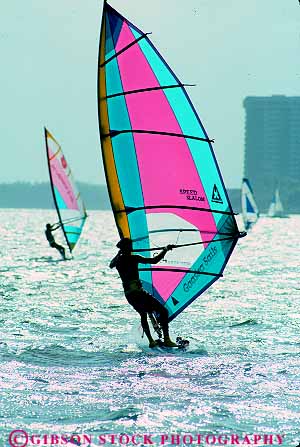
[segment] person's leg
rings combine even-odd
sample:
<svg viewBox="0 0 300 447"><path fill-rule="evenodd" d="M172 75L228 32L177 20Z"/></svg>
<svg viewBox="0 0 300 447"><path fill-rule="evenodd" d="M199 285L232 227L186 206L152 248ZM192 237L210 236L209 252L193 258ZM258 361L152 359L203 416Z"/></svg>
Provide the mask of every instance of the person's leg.
<svg viewBox="0 0 300 447"><path fill-rule="evenodd" d="M65 258L65 248L62 246L56 243L55 242L52 246L57 249L64 258Z"/></svg>
<svg viewBox="0 0 300 447"><path fill-rule="evenodd" d="M134 308L136 312L138 312L141 318L141 323L143 330L145 333L149 341L149 347L153 347L157 345L151 334L147 318L147 303L145 303L144 291L137 291L129 294L125 295L130 305Z"/></svg>
<svg viewBox="0 0 300 447"><path fill-rule="evenodd" d="M168 313L167 309L153 297L150 294L151 300L151 304L153 309L158 315L158 320L161 325L164 337L164 345L170 347L175 347L178 345L170 339L169 333L168 314Z"/></svg>
<svg viewBox="0 0 300 447"><path fill-rule="evenodd" d="M153 347L157 345L157 342L153 339L149 326L147 318L147 314L146 312L142 312L141 314L140 312L141 319L141 323L143 330L145 333L149 341L149 347Z"/></svg>
<svg viewBox="0 0 300 447"><path fill-rule="evenodd" d="M61 245L59 250L64 259L66 258L65 252L65 248L62 246Z"/></svg>

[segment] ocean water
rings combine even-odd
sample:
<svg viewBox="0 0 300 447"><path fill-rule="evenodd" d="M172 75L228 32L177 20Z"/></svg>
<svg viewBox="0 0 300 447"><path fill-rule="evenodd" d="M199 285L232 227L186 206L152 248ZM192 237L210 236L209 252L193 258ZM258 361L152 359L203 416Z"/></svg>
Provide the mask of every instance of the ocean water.
<svg viewBox="0 0 300 447"><path fill-rule="evenodd" d="M90 212L81 240L74 253L74 260L60 261L59 253L48 246L43 234L45 222L57 220L53 211L1 209L0 214L1 223L0 240L0 293L1 299L0 330L0 446L51 445L64 445L73 433L78 435L68 445L107 445L166 445L236 445L273 445L297 446L300 441L300 294L299 274L300 254L299 248L300 215L286 219L270 219L262 217L246 238L240 240L224 272L224 276L170 324L171 336L182 335L190 339L191 347L188 352L175 354L149 351L137 340L135 330L139 321L138 316L125 300L118 275L107 266L116 252L115 245L118 239L111 212Z"/></svg>

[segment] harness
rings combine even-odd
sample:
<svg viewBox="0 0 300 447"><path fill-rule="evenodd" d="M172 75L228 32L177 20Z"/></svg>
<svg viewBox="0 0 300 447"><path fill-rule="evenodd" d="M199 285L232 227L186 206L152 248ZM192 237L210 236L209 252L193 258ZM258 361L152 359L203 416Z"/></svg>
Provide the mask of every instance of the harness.
<svg viewBox="0 0 300 447"><path fill-rule="evenodd" d="M140 281L141 280L134 280L130 281L125 284L123 282L124 292L126 296L134 292L137 292L142 290L142 285Z"/></svg>

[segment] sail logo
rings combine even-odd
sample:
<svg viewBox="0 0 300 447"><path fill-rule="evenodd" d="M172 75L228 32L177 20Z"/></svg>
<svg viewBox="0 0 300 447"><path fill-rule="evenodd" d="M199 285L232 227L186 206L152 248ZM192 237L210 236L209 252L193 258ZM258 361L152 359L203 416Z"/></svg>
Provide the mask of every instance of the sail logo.
<svg viewBox="0 0 300 447"><path fill-rule="evenodd" d="M171 297L174 307L175 306L179 304L179 301L175 298L172 296Z"/></svg>
<svg viewBox="0 0 300 447"><path fill-rule="evenodd" d="M192 277L186 282L183 284L183 288L184 292L189 292L194 286L197 282L201 276L201 273L206 273L205 271L205 267L207 267L218 253L218 250L216 246L212 246L209 248L209 252L205 257L204 255L203 261L199 266L197 269L198 273L194 273Z"/></svg>
<svg viewBox="0 0 300 447"><path fill-rule="evenodd" d="M198 195L198 191L196 190L190 189L186 189L182 188L178 191L181 192L179 193L185 195L187 200L194 200L203 202L205 201L205 197Z"/></svg>
<svg viewBox="0 0 300 447"><path fill-rule="evenodd" d="M211 201L216 203L223 204L223 201L220 194L218 189L215 183L213 189L212 193L212 197Z"/></svg>

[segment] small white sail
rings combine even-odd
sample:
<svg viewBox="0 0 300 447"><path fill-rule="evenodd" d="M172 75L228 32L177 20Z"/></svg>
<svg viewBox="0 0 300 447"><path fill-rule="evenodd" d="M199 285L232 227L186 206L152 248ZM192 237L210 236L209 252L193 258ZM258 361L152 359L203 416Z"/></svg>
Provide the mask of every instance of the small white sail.
<svg viewBox="0 0 300 447"><path fill-rule="evenodd" d="M283 206L280 197L279 192L279 188L276 188L275 193L272 200L269 208L268 215L270 217L288 217L284 212Z"/></svg>

